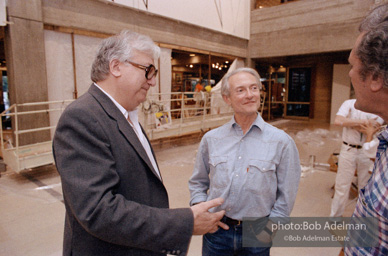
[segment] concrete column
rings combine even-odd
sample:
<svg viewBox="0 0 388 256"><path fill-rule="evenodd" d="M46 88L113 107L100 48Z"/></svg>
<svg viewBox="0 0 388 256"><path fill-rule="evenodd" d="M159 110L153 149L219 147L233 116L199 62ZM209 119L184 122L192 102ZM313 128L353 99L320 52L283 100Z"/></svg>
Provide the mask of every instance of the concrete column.
<svg viewBox="0 0 388 256"><path fill-rule="evenodd" d="M11 105L16 104L33 102L48 101L47 81L45 57L44 34L44 27L42 19L42 5L41 0L31 0L27 1L13 0L8 0L7 4L9 25L7 25L5 32L5 53L7 64L10 100ZM49 125L48 114L35 114L31 115L18 117L18 125L19 129L29 129ZM49 133L43 132L34 132L19 137L21 145L43 141L50 139ZM16 126L14 119L11 124L14 130ZM33 109L39 109L38 107Z"/></svg>

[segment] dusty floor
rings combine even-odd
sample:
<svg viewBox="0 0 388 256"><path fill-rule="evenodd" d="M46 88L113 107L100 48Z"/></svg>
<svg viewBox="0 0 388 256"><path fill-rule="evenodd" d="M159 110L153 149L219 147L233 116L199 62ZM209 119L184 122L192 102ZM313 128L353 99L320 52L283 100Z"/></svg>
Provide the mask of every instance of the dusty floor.
<svg viewBox="0 0 388 256"><path fill-rule="evenodd" d="M0 255L25 256L52 256L61 255L64 213L60 180L54 166L46 166L17 174L9 170L0 174ZM273 122L274 125L284 130L293 137L299 149L301 162L303 167L309 166L311 158L315 158L315 166L313 170L304 172L300 184L297 197L292 216L305 217L324 217L329 215L331 199L333 192L332 188L335 178L335 173L328 170L327 161L333 152L338 152L341 144L341 129L327 124L312 123L305 121L297 121L282 120ZM187 145L156 149L157 158L169 195L172 208L187 207L189 200L189 193L187 183L193 168L198 142ZM338 255L340 248L271 248L271 255L299 255ZM199 256L201 251L201 237L196 236L192 240L188 256ZM346 208L345 216L351 216L355 205L355 200L351 197Z"/></svg>

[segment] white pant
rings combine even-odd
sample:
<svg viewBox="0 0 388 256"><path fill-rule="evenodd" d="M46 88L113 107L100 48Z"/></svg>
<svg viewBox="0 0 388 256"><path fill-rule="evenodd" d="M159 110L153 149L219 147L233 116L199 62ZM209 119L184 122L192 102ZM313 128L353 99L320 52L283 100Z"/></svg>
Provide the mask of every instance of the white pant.
<svg viewBox="0 0 388 256"><path fill-rule="evenodd" d="M353 179L357 168L358 189L362 189L367 183L369 179L370 175L368 171L372 162L369 157L364 154L362 149L353 148L344 144L342 144L338 162L338 168L336 178L335 188L335 192L334 197L332 201L330 217L341 217L343 214L348 200L350 188Z"/></svg>

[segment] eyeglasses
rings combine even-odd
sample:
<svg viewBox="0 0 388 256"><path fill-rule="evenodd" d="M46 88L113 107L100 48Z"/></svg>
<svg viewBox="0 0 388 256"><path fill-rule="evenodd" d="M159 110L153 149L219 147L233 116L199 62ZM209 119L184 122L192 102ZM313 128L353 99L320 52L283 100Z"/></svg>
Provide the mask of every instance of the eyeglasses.
<svg viewBox="0 0 388 256"><path fill-rule="evenodd" d="M126 62L127 62L140 69L146 70L145 71L145 76L147 80L149 80L153 78L153 77L157 75L158 71L155 66L151 64L147 67L147 66L142 65L126 60Z"/></svg>

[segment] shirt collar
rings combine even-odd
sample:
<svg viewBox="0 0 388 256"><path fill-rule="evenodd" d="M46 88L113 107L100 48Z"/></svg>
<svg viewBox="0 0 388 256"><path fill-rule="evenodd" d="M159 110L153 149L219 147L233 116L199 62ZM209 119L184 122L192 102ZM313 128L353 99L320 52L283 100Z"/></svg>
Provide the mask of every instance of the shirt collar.
<svg viewBox="0 0 388 256"><path fill-rule="evenodd" d="M251 130L253 126L255 126L259 128L261 130L263 130L265 123L265 122L262 117L261 117L259 113L258 113L257 117L252 124L252 125L250 129ZM229 124L232 129L235 125L238 125L235 119L235 116L233 116L231 120L230 120L228 124Z"/></svg>
<svg viewBox="0 0 388 256"><path fill-rule="evenodd" d="M137 108L134 110L129 112L123 107L108 93L95 83L94 84L95 86L100 89L103 93L107 95L120 111L125 117L127 120L129 116L131 120L134 123L138 122L138 112Z"/></svg>

